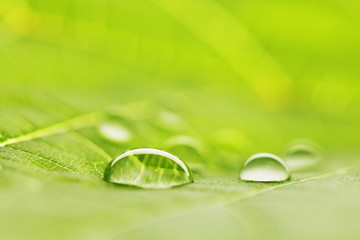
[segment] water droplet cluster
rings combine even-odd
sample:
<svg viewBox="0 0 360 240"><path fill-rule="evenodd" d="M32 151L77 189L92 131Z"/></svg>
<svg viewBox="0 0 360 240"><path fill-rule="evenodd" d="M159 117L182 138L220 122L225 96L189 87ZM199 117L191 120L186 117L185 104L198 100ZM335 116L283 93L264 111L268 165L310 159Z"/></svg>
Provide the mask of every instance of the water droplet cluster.
<svg viewBox="0 0 360 240"><path fill-rule="evenodd" d="M162 144L167 151L151 148L139 148L127 151L121 154L108 164L105 170L104 179L109 182L122 185L129 185L143 188L160 189L164 189L191 183L195 180L190 169L182 159L189 161L196 175L201 169L207 150L207 146L203 142L196 138L191 136L180 134L171 136ZM253 155L246 160L241 167L239 176L241 180L253 182L281 182L289 180L292 172L296 172L305 170L309 167L319 163L322 157L320 147L309 141L296 141L291 143L286 147L282 157L269 153L258 153ZM134 134L123 125L114 121L110 121L103 124L98 128L103 137L110 141L122 144L131 140ZM234 159L234 153L245 144L249 145L250 143L243 134L233 131L228 130L220 132L222 137L213 138L218 142L223 143L218 146L228 146L231 141L231 148L227 149L222 156L230 156ZM176 115L173 114L165 116L172 116L164 119L172 123L179 122L174 120ZM233 143L233 139L241 139L240 144ZM227 153L231 150L232 154ZM174 131L173 127L170 131Z"/></svg>

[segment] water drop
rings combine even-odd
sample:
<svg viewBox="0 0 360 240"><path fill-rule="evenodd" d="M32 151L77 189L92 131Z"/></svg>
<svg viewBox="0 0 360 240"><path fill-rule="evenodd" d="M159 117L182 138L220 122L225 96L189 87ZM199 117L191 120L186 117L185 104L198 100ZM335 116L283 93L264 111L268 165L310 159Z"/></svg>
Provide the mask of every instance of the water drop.
<svg viewBox="0 0 360 240"><path fill-rule="evenodd" d="M124 142L128 141L131 137L131 134L129 130L120 124L114 121L110 121L104 123L99 126L99 132L100 132L102 136L111 141L118 142Z"/></svg>
<svg viewBox="0 0 360 240"><path fill-rule="evenodd" d="M185 124L182 118L176 113L172 111L168 110L159 110L159 112L157 116L154 116L154 121L155 125L161 129L166 131L167 132L179 132L179 130L181 130L185 128Z"/></svg>
<svg viewBox="0 0 360 240"><path fill-rule="evenodd" d="M104 180L114 183L127 185L131 185L144 188L163 189L181 185L193 182L193 177L190 170L183 161L171 154L161 150L149 148L141 148L137 149L131 150L122 154L109 163L105 171L104 176Z"/></svg>
<svg viewBox="0 0 360 240"><path fill-rule="evenodd" d="M287 146L284 154L284 158L288 165L291 171L301 171L316 165L321 161L322 157L322 151L320 147L315 143L311 141L307 140L298 140L291 143Z"/></svg>
<svg viewBox="0 0 360 240"><path fill-rule="evenodd" d="M260 153L254 155L247 160L244 163L240 173L240 179L247 181L270 182L279 182L284 181L289 179L290 175L286 163L279 157L272 154L266 153Z"/></svg>
<svg viewBox="0 0 360 240"><path fill-rule="evenodd" d="M162 111L160 114L160 118L163 123L172 126L179 126L181 123L181 118L177 115L176 114L169 111Z"/></svg>

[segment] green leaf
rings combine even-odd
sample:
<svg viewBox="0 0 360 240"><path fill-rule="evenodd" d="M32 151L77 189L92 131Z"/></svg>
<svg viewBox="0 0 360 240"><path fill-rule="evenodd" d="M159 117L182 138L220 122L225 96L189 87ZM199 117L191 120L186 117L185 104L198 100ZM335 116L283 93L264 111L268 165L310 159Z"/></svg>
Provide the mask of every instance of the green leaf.
<svg viewBox="0 0 360 240"><path fill-rule="evenodd" d="M242 182L238 178L238 172L225 165L226 174L222 171L220 161L217 169L206 167L207 174L199 173L195 179L195 183L172 189L160 191L135 189L124 186L114 186L102 180L103 173L106 165L113 157L125 150L116 142L117 150L110 147L111 143L98 132L98 126L108 118L108 111L82 114L63 119L59 122L44 123L42 128L25 130L21 135L12 137L5 136L0 148L0 157L3 168L0 173L1 205L1 223L5 230L0 235L5 239L28 238L79 239L94 238L127 239L151 237L163 239L193 237L214 239L221 236L231 239L242 237L260 238L264 237L285 239L295 233L305 237L311 235L315 228L319 237L333 237L327 227L317 228L308 226L306 219L310 218L319 221L324 217L326 209L332 213L341 214L332 208L338 204L347 204L346 198L337 199L330 196L327 203L316 198L324 199L323 193L318 193L318 185L322 188L325 194L332 194L335 189L334 184L346 192L343 188L351 190L356 183L356 166L340 167L352 162L348 161L339 163L336 159L319 169L293 175L292 180L283 184ZM341 221L336 219L325 222L331 226L349 228L349 222L340 217ZM294 224L282 231L282 225L294 220ZM357 198L355 193L347 192L346 196ZM318 207L322 209L314 215L311 211ZM263 216L261 209L272 211ZM310 197L303 203L302 194ZM3 133L7 132L7 125L2 125ZM9 125L18 123L15 118ZM288 211L292 212L293 216L284 214ZM308 230L299 233L299 228ZM29 127L36 123L29 121ZM146 122L139 122L142 127ZM181 232L176 235L172 234L177 231ZM49 109L42 108L44 113ZM309 204L309 209L303 204ZM301 210L296 206L302 205Z"/></svg>
<svg viewBox="0 0 360 240"><path fill-rule="evenodd" d="M148 1L19 0L0 1L0 239L218 239L356 239L360 234L357 222L360 216L359 167L359 82L359 4L346 2L310 1L219 1L215 0L175 1L152 0ZM144 189L110 183L103 180L107 164L126 150L147 147L165 150L177 156L189 166L194 176L194 183L164 190ZM289 181L281 183L244 182L239 179L239 171L246 159L256 153L267 152L282 156L285 146L293 139L309 138L321 146L325 153L319 164L298 172L293 172ZM125 136L114 137L103 131L108 126ZM180 146L173 146L180 139Z"/></svg>

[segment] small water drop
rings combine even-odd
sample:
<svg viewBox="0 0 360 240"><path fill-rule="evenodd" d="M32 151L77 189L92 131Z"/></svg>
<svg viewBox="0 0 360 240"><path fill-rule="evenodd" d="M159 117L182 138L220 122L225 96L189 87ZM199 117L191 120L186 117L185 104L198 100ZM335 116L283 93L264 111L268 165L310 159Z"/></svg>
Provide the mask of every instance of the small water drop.
<svg viewBox="0 0 360 240"><path fill-rule="evenodd" d="M162 111L160 114L160 118L162 121L162 122L171 126L177 126L181 124L181 118L179 116L172 112L168 111Z"/></svg>
<svg viewBox="0 0 360 240"><path fill-rule="evenodd" d="M111 141L118 142L124 142L128 141L131 137L131 134L129 130L125 127L118 123L114 121L110 121L104 123L99 126L99 132L100 132L102 136Z"/></svg>
<svg viewBox="0 0 360 240"><path fill-rule="evenodd" d="M315 143L311 141L305 140L299 140L291 143L287 146L284 154L284 158L288 165L291 171L302 171L310 167L317 165L321 160L323 155L320 147Z"/></svg>
<svg viewBox="0 0 360 240"><path fill-rule="evenodd" d="M254 155L247 160L245 162L240 172L240 179L247 181L270 182L279 182L287 180L291 177L290 176L286 163L279 157L272 154L266 153L260 153Z"/></svg>
<svg viewBox="0 0 360 240"><path fill-rule="evenodd" d="M158 115L154 117L155 122L154 120L155 125L161 129L172 132L177 132L185 127L185 124L182 118L176 113L172 111L168 110L159 110L159 111Z"/></svg>
<svg viewBox="0 0 360 240"><path fill-rule="evenodd" d="M181 185L193 182L193 177L191 171L183 161L171 154L161 150L149 148L140 148L138 149L131 150L122 154L109 163L104 174L104 179L109 182L120 184L137 186L143 188L163 189Z"/></svg>

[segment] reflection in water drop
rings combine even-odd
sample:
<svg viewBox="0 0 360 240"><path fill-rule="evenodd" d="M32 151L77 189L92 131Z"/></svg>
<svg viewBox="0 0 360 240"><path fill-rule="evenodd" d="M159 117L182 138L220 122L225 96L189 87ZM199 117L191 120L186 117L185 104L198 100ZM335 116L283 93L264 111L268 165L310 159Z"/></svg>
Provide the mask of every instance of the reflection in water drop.
<svg viewBox="0 0 360 240"><path fill-rule="evenodd" d="M278 182L288 180L290 176L288 169L285 162L280 158L272 154L266 153L260 153L252 156L244 163L242 168L240 172L240 179L247 181L270 182Z"/></svg>
<svg viewBox="0 0 360 240"><path fill-rule="evenodd" d="M124 142L128 141L131 137L131 134L129 130L120 124L116 122L108 122L101 124L99 127L99 132L100 132L102 136L111 141L118 142Z"/></svg>
<svg viewBox="0 0 360 240"><path fill-rule="evenodd" d="M163 189L181 185L193 182L193 177L191 172L184 162L183 162L178 158L171 154L161 150L149 148L142 148L131 150L120 155L116 159L109 163L105 171L104 176L105 180L113 183L129 185L145 188Z"/></svg>
<svg viewBox="0 0 360 240"><path fill-rule="evenodd" d="M313 166L314 166L320 162L322 158L322 152L321 148L314 143L310 141L306 140L297 140L299 141L295 141L289 145L286 149L284 156L284 158L288 165L291 171L301 171Z"/></svg>

